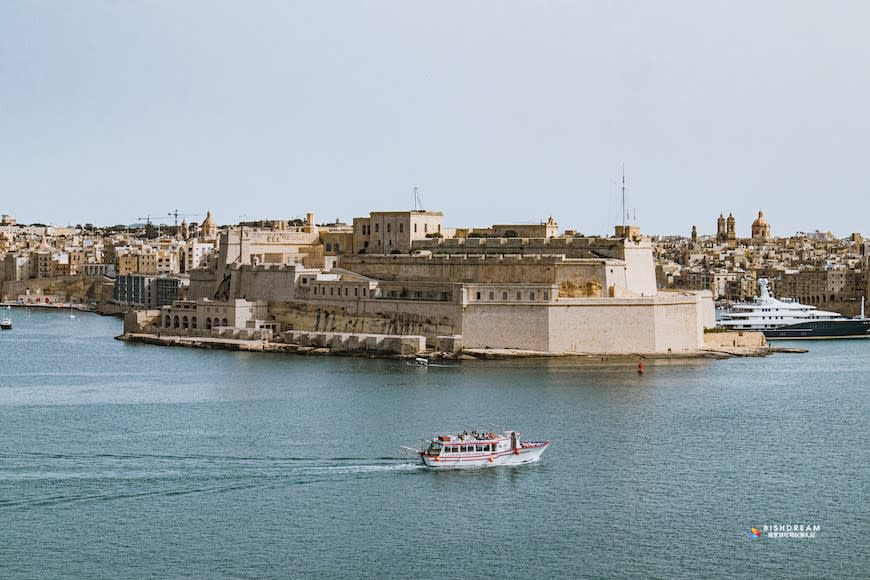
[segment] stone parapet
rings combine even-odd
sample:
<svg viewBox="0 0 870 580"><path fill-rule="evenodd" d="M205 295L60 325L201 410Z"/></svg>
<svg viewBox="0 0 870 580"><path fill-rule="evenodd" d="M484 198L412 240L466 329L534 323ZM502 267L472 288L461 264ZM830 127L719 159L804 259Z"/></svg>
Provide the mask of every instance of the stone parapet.
<svg viewBox="0 0 870 580"><path fill-rule="evenodd" d="M368 334L331 332L315 332L291 330L285 332L281 335L284 343L297 345L301 347L318 348L328 348L335 352L368 352L374 354L390 354L407 355L421 353L426 350L426 337L417 335L402 336L398 335Z"/></svg>

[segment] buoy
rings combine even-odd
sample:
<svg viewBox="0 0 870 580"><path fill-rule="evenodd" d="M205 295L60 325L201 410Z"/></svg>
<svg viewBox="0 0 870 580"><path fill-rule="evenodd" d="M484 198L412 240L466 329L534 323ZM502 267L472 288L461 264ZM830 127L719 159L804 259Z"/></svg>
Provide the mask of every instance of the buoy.
<svg viewBox="0 0 870 580"><path fill-rule="evenodd" d="M640 360L638 364L637 371L638 375L643 375L644 373L644 366L642 360Z"/></svg>

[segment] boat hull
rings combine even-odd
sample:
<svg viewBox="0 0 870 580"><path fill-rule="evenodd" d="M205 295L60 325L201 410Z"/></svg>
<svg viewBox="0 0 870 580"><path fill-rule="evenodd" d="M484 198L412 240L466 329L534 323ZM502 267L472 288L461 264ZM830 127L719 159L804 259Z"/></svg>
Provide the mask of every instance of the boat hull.
<svg viewBox="0 0 870 580"><path fill-rule="evenodd" d="M423 464L430 468L437 469L454 469L477 468L513 465L521 465L538 461L543 453L549 446L549 441L544 442L526 443L518 449L470 456L433 456L422 452L421 457Z"/></svg>
<svg viewBox="0 0 870 580"><path fill-rule="evenodd" d="M774 329L766 329L762 331L767 339L772 340L828 339L841 338L865 338L870 337L870 318L866 319L854 319L823 321L813 321L789 325Z"/></svg>

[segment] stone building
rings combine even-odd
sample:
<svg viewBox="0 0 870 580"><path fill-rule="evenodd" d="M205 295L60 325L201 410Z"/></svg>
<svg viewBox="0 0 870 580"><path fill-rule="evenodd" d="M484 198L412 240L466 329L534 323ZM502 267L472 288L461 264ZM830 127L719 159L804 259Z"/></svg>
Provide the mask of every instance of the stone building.
<svg viewBox="0 0 870 580"><path fill-rule="evenodd" d="M206 217L200 226L198 234L202 240L214 240L217 236L217 227L215 223L210 210L208 210Z"/></svg>
<svg viewBox="0 0 870 580"><path fill-rule="evenodd" d="M759 211L758 216L755 221L753 221L751 228L751 236L754 241L761 242L770 240L771 234L771 227L767 220L764 218L763 211Z"/></svg>
<svg viewBox="0 0 870 580"><path fill-rule="evenodd" d="M433 342L445 340L469 348L500 348L538 350L550 352L645 353L691 350L703 347L703 328L714 324L710 292L658 292L650 242L636 227L618 229L615 237L446 237L440 212L378 212L354 220L351 251L345 250L346 238L321 236L310 219L306 229L277 231L238 227L222 233L217 260L206 269L190 271L189 309L198 309L204 301L260 300L269 304L263 322L280 330L422 336ZM325 256L322 240L334 245ZM321 263L310 259L319 247ZM197 330L202 323L202 313L197 313Z"/></svg>
<svg viewBox="0 0 870 580"><path fill-rule="evenodd" d="M410 252L414 241L443 236L443 214L439 212L415 210L411 211L381 212L371 212L368 217L358 217L353 220L353 253L382 254L397 254Z"/></svg>

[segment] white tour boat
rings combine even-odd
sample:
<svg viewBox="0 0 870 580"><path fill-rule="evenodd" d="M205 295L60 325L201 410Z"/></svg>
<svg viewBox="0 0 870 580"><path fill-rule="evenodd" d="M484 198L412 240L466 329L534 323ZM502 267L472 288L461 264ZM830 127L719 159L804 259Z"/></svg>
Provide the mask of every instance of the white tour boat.
<svg viewBox="0 0 870 580"><path fill-rule="evenodd" d="M431 468L455 468L488 467L502 465L518 465L537 461L549 445L551 441L521 441L521 433L514 431L507 431L500 433L467 430L456 435L450 434L438 435L427 441L426 449L417 449L405 448L418 454L425 465Z"/></svg>

